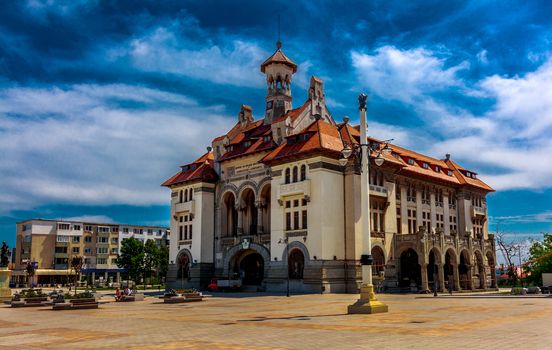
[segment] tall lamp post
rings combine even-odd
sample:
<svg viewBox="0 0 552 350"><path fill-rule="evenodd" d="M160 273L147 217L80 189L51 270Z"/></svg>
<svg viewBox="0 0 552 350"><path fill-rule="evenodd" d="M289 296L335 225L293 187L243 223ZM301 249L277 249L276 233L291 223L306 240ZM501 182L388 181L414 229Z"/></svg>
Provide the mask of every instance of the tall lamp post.
<svg viewBox="0 0 552 350"><path fill-rule="evenodd" d="M367 94L360 94L358 98L360 117L360 146L356 150L346 146L342 152L344 158L340 159L340 164L347 165L347 159L353 154L360 156L361 196L361 224L362 246L362 254L360 258L362 273L362 282L360 290L360 298L353 304L348 306L348 314L363 314L382 313L388 311L388 306L377 300L372 281L372 268L373 258L371 254L370 212L369 207L369 156L370 149L367 138L366 102L367 98ZM384 161L382 153L390 153L392 149L386 144L384 148L380 150L374 161L376 165L381 166Z"/></svg>
<svg viewBox="0 0 552 350"><path fill-rule="evenodd" d="M278 241L279 244L285 244L286 246L286 258L287 264L286 262L287 272L286 271L287 278L287 282L286 297L290 297L290 287L289 268L289 238L287 237L285 238L283 238Z"/></svg>

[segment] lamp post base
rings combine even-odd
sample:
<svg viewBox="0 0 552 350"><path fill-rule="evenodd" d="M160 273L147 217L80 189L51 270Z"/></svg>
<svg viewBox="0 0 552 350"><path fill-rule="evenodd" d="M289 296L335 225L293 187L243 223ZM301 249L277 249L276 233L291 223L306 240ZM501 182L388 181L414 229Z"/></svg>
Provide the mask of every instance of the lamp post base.
<svg viewBox="0 0 552 350"><path fill-rule="evenodd" d="M383 313L388 312L388 306L382 302L378 301L375 294L373 285L362 285L360 292L360 298L353 304L348 306L348 314L364 314Z"/></svg>

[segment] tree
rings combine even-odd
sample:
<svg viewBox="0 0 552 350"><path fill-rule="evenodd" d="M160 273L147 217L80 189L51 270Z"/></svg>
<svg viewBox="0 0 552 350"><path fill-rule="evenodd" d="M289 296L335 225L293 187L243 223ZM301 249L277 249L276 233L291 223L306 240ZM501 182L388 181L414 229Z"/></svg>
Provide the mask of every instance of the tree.
<svg viewBox="0 0 552 350"><path fill-rule="evenodd" d="M9 265L9 261L10 253L9 248L5 241L3 241L2 246L0 252L0 267L8 267Z"/></svg>
<svg viewBox="0 0 552 350"><path fill-rule="evenodd" d="M512 281L514 286L517 284L517 274L514 268L515 266L514 258L516 257L519 252L519 245L516 241L511 239L507 239L504 232L499 232L498 227L495 235L496 243L498 244L499 248L502 253L505 260L508 265L507 270L508 275Z"/></svg>
<svg viewBox="0 0 552 350"><path fill-rule="evenodd" d="M165 279L168 272L169 262L169 247L166 245L161 245L159 248L159 257L158 274L158 278L161 277L161 278Z"/></svg>
<svg viewBox="0 0 552 350"><path fill-rule="evenodd" d="M73 269L75 273L74 281L74 294L76 295L77 293L78 279L80 275L82 268L84 264L84 258L81 256L73 256L70 263L71 265L72 270Z"/></svg>
<svg viewBox="0 0 552 350"><path fill-rule="evenodd" d="M143 270L145 253L144 252L144 244L139 240L133 237L122 239L120 253L117 258L116 261L117 266L126 270L130 279L137 283L141 274Z"/></svg>
<svg viewBox="0 0 552 350"><path fill-rule="evenodd" d="M27 280L30 288L32 287L31 280L35 273L35 268L33 264L29 261L28 260L26 267Z"/></svg>
<svg viewBox="0 0 552 350"><path fill-rule="evenodd" d="M144 274L144 290L146 287L146 275L150 277L153 270L157 270L159 263L159 249L155 241L156 240L147 240L144 247L144 266L143 270Z"/></svg>
<svg viewBox="0 0 552 350"><path fill-rule="evenodd" d="M542 273L552 273L552 234L543 233L543 241L534 241L529 249L529 259L530 263L524 267L525 271L529 274L528 279L538 285L542 285Z"/></svg>

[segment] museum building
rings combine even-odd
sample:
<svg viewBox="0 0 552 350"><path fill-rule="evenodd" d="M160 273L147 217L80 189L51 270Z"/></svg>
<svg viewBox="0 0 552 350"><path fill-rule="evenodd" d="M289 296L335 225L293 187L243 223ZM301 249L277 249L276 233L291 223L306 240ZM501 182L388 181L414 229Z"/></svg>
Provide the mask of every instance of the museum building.
<svg viewBox="0 0 552 350"><path fill-rule="evenodd" d="M372 138L360 140L359 126L351 125L346 117L338 123L327 108L322 79L311 77L307 100L295 109L292 104L291 82L298 66L284 54L278 41L277 50L259 67L266 77L267 90L265 115L256 121L251 107L242 104L235 125L225 134L213 139L206 153L193 162L182 166L180 171L162 184L171 190L170 253L169 286L205 288L212 278L239 279L246 290L284 291L289 283L291 291L297 293L357 293L361 278L360 258L362 251L360 196L360 167L354 156L344 162L342 151L368 141L372 151L370 163L370 220L374 282L384 290L421 292L434 289L481 290L496 288L494 268L496 261L494 237L488 231L486 195L494 190L478 178L477 173L460 166L448 154L442 159L436 159Z"/></svg>

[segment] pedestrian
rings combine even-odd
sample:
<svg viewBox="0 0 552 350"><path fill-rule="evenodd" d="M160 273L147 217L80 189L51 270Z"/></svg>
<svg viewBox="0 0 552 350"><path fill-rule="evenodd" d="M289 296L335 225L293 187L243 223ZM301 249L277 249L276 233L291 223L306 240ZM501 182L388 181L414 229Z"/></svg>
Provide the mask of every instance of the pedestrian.
<svg viewBox="0 0 552 350"><path fill-rule="evenodd" d="M448 287L449 293L452 297L453 287L454 289L453 283L454 285L454 279L452 274L447 277L449 277L448 280Z"/></svg>

